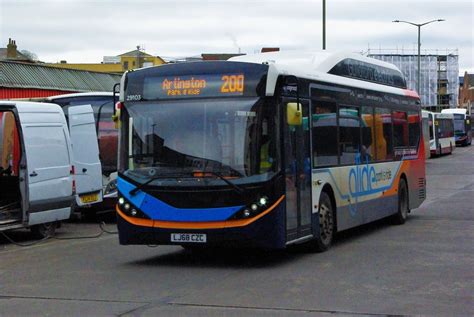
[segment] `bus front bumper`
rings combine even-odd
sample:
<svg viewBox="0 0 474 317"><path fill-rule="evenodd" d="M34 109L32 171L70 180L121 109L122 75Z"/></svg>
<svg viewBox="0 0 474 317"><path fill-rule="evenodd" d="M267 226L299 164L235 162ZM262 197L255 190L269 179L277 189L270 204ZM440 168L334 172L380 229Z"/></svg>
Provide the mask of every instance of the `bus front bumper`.
<svg viewBox="0 0 474 317"><path fill-rule="evenodd" d="M280 203L269 213L244 226L231 226L232 221L229 221L229 226L224 228L208 228L213 224L208 222L206 228L199 228L202 224L196 223L197 228L166 228L160 227L153 222L152 226L148 226L131 223L130 218L122 213L117 208L117 223L119 234L119 242L123 245L172 245L214 247L258 248L269 249L281 249L285 247L286 240L286 236L284 212L284 204ZM176 234L183 234L205 236L206 243L186 242L173 242L171 237ZM175 225L179 227L179 222Z"/></svg>

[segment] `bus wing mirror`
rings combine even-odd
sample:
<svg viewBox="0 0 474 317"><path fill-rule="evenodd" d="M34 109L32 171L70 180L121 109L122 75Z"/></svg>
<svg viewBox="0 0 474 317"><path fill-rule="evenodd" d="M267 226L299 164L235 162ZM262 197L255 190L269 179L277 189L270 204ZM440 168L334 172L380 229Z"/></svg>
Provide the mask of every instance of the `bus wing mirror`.
<svg viewBox="0 0 474 317"><path fill-rule="evenodd" d="M287 106L287 119L288 125L293 126L298 126L302 125L302 119L301 104L295 103L288 103Z"/></svg>
<svg viewBox="0 0 474 317"><path fill-rule="evenodd" d="M112 115L112 121L113 119L115 129L119 129L120 127L120 111L121 111L120 109L116 109L115 112L116 113Z"/></svg>

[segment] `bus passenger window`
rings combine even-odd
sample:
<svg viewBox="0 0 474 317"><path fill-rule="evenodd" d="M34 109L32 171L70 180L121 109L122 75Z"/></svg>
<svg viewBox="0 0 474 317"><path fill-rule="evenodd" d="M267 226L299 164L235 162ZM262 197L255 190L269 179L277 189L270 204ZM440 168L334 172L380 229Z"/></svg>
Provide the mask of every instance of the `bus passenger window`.
<svg viewBox="0 0 474 317"><path fill-rule="evenodd" d="M421 131L420 126L420 122L421 118L419 113L415 111L410 111L408 112L409 132L409 146L412 147L418 147L419 140L420 140Z"/></svg>
<svg viewBox="0 0 474 317"><path fill-rule="evenodd" d="M379 161L392 160L393 156L392 129L392 120L391 113L390 109L384 108L375 108L376 134L377 160Z"/></svg>
<svg viewBox="0 0 474 317"><path fill-rule="evenodd" d="M339 132L340 160L340 164L352 164L356 163L356 156L361 155L360 128L359 112L357 108L343 108L341 107L339 111Z"/></svg>
<svg viewBox="0 0 474 317"><path fill-rule="evenodd" d="M393 137L394 143L394 147L407 147L408 145L408 127L407 116L406 112L400 111L395 111L392 113L393 127L394 134Z"/></svg>
<svg viewBox="0 0 474 317"><path fill-rule="evenodd" d="M362 118L361 127L362 135L361 158L363 162L371 162L375 159L375 120L372 107L362 107L362 111L361 120Z"/></svg>
<svg viewBox="0 0 474 317"><path fill-rule="evenodd" d="M337 134L337 121L336 104L331 102L313 101L312 104L312 113L311 124L313 160L313 167L329 165L337 165L338 161Z"/></svg>
<svg viewBox="0 0 474 317"><path fill-rule="evenodd" d="M405 150L408 146L408 128L407 113L403 111L393 111L392 113L393 131L394 153L397 160L402 158L406 150Z"/></svg>

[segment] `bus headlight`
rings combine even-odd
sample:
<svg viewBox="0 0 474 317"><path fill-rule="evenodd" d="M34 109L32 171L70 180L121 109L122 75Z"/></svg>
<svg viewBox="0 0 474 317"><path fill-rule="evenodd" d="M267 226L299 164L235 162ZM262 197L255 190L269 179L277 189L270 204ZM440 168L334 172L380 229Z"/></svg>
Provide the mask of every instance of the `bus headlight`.
<svg viewBox="0 0 474 317"><path fill-rule="evenodd" d="M240 219L247 219L255 216L266 210L268 206L268 198L265 196L263 196L259 198L254 202L244 207L236 213L230 218L235 220Z"/></svg>
<svg viewBox="0 0 474 317"><path fill-rule="evenodd" d="M148 216L138 208L131 203L124 197L120 196L118 199L118 206L119 210L129 217L133 217L146 219L150 219L150 217Z"/></svg>

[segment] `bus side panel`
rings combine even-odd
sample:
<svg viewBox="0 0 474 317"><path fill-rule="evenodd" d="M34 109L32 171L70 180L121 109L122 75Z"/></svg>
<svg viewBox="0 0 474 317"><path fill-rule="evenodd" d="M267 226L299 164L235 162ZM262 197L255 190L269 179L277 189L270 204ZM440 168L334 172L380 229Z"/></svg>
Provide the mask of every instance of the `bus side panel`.
<svg viewBox="0 0 474 317"><path fill-rule="evenodd" d="M314 202L318 201L323 186L330 185L334 193L337 211L337 229L340 231L392 215L398 211L398 191L399 181L403 174L405 175L409 192L410 208L416 208L422 203L426 196L425 181L425 170L423 157L417 159L373 164L363 164L333 168L318 169L313 171L313 194ZM313 213L317 212L316 206L314 206Z"/></svg>
<svg viewBox="0 0 474 317"><path fill-rule="evenodd" d="M426 184L425 163L425 159L420 159L416 160L412 160L407 162L408 163L407 178L408 182L409 200L409 210L414 209L419 207L426 198Z"/></svg>

